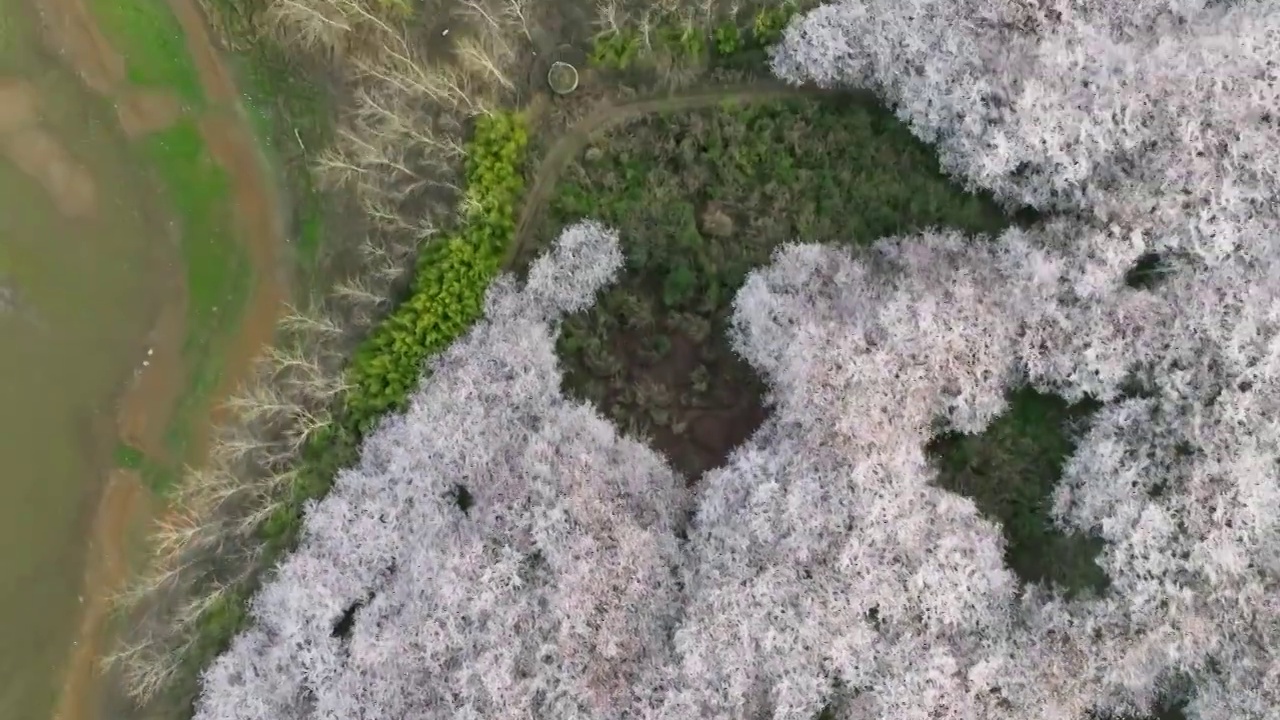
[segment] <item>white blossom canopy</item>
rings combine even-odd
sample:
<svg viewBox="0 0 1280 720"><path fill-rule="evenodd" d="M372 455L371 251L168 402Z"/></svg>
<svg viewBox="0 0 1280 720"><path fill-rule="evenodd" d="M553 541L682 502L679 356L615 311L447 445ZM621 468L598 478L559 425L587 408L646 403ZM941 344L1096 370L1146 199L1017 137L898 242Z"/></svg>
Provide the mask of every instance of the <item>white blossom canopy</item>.
<svg viewBox="0 0 1280 720"><path fill-rule="evenodd" d="M557 318L586 306L622 263L616 234L589 222L568 228L522 289L505 277L490 290L486 320L439 358L405 414L389 419L367 439L362 458L308 514L305 540L256 597L252 625L206 673L198 720L469 718L811 720L833 696L836 716L853 720L1080 720L1090 711L1147 712L1162 690L1189 687L1192 720L1261 720L1280 717L1280 352L1277 59L1280 55L1280 6L1275 2L980 0L848 0L816 9L792 25L773 62L785 79L877 89L921 137L937 144L946 168L1009 202L1055 212L1053 221L983 240L942 231L882 240L864 252L790 244L749 278L735 301L734 345L769 383L772 417L689 497L673 471L653 450L622 436L590 407L562 398L554 347ZM1054 512L1062 525L1101 535L1110 587L1103 597L1071 601L1046 588L1021 585L1003 565L1001 532L966 499L939 489L923 449L939 426L976 433L1003 410L1007 390L1024 382L1065 396L1107 400L1063 472ZM1160 251L1168 272L1152 289L1129 288L1123 275L1141 255ZM334 636L338 619L355 606L350 636ZM449 496L461 484L474 503L464 512ZM689 506L697 512L686 542L677 535Z"/></svg>

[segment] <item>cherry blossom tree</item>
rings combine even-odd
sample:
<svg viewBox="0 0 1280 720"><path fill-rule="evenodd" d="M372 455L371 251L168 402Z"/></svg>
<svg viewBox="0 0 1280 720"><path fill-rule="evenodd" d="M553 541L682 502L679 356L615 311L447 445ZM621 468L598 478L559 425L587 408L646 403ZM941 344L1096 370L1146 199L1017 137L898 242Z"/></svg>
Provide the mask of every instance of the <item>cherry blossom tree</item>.
<svg viewBox="0 0 1280 720"><path fill-rule="evenodd" d="M254 600L252 625L207 672L196 718L450 718L607 717L644 699L645 688L658 688L655 674L669 663L667 641L679 609L676 532L687 505L683 483L656 453L619 433L590 408L562 397L551 323L564 311L582 306L621 264L616 234L586 222L565 230L554 252L537 262L523 291L505 277L487 295L487 319L431 364L430 377L404 413L388 420L366 440L359 466L340 475L331 494L308 510L304 540Z"/></svg>
<svg viewBox="0 0 1280 720"><path fill-rule="evenodd" d="M1101 534L1109 543L1101 561L1114 583L1106 598L1077 606L1044 596L1024 608L1030 630L1020 654L1064 669L1036 682L1043 688L1088 683L1102 708L1143 708L1174 678L1192 678L1196 687L1188 712L1197 718L1270 717L1280 710L1275 656L1276 628L1277 483L1272 349L1276 342L1277 137L1275 125L1279 8L1271 2L976 2L943 0L904 3L868 0L823 6L797 22L774 57L774 69L791 80L874 88L884 94L918 135L939 145L945 168L1011 202L1064 213L1065 218L1030 241L1009 236L1022 260L1009 269L1026 313L1019 360L1033 382L1068 395L1115 399L1125 382L1141 385L1140 396L1120 400L1100 414L1066 470L1056 504L1062 523ZM1150 293L1116 290L1116 274L1142 252L1164 252L1168 274ZM1078 295L1072 302L1051 302L1065 283ZM1069 248L1062 259L1043 255L1053 247Z"/></svg>
<svg viewBox="0 0 1280 720"><path fill-rule="evenodd" d="M341 474L331 495L309 509L304 542L256 597L252 625L206 673L199 720L354 718L810 719L827 706L842 720L1081 720L1090 713L1147 713L1161 697L1180 696L1193 720L1266 720L1280 713L1280 268L1276 82L1280 52L1280 5L1274 2L1207 3L1194 0L842 0L799 17L774 55L774 69L787 80L876 89L921 138L937 144L947 170L1009 202L1055 213L1047 223L982 239L939 230L882 240L859 252L794 243L748 277L734 304L733 345L768 380L771 418L690 496L654 451L621 435L591 408L562 397L553 344L559 316L585 307L622 264L615 234L590 222L570 227L521 287L505 276L490 289L484 322L436 360L406 413L390 418L367 439L359 466ZM940 489L923 448L940 431L978 432L1005 409L1006 392L1024 383L1071 398L1106 401L1066 466L1053 503L1057 523L1101 536L1110 586L1102 596L1068 599L1052 588L1019 583L1003 564L1001 531L966 499ZM1163 256L1163 277L1152 288L1129 287L1125 273L1151 251Z"/></svg>

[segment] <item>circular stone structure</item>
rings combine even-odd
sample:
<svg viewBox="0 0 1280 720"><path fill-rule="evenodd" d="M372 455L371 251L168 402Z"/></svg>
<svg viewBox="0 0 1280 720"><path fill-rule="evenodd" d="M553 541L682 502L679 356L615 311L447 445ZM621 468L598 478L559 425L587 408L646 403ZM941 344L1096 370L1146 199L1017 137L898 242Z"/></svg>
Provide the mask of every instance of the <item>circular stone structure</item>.
<svg viewBox="0 0 1280 720"><path fill-rule="evenodd" d="M561 61L556 61L551 64L547 74L547 80L550 87L556 94L566 95L574 91L578 87L579 78L577 69L571 64Z"/></svg>

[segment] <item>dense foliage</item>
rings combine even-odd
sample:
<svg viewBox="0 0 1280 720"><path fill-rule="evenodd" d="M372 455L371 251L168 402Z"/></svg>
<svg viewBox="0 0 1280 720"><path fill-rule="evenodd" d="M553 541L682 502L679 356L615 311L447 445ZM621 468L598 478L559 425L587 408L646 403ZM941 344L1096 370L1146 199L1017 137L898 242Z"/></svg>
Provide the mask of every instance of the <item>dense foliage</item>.
<svg viewBox="0 0 1280 720"><path fill-rule="evenodd" d="M347 420L364 433L388 410L401 407L410 391L418 384L424 360L456 339L481 315L484 292L505 259L514 235L516 205L523 187L523 161L527 135L519 114L503 113L478 117L468 147L462 227L451 237L428 245L419 257L410 296L381 323L354 356L349 372L353 388L346 400Z"/></svg>
<svg viewBox="0 0 1280 720"><path fill-rule="evenodd" d="M1099 268L1075 275L1072 290L1085 299L1068 313L1038 307L1021 361L1034 384L1078 398L1086 394L1114 402L1099 412L1065 469L1053 512L1066 527L1097 533L1106 544L1099 561L1112 582L1102 599L1033 605L1033 616L1050 623L1053 639L1021 661L1046 663L1040 682L1061 702L1121 712L1144 707L1161 691L1187 700L1186 715L1204 720L1274 717L1280 708L1280 673L1273 651L1280 639L1280 594L1276 411L1280 390L1276 354L1277 176L1280 147L1273 127L1280 96L1274 63L1280 15L1274 2L1213 3L1148 0L1039 4L939 0L912 14L890 0L866 0L825 5L788 30L774 69L793 80L872 89L886 97L919 136L938 142L943 165L1003 198L1074 217L1062 236L1040 239L1042 245L1069 248L1068 262L1042 260L1028 270L1048 278L1070 267ZM1138 270L1154 254L1162 267L1159 282L1137 282L1136 292L1119 291L1114 266Z"/></svg>
<svg viewBox="0 0 1280 720"><path fill-rule="evenodd" d="M1108 580L1095 561L1103 546L1099 539L1082 532L1055 527L1052 513L1055 490L1063 469L1087 428L1089 419L1100 404L1086 400L1070 405L1058 397L1023 387L1009 396L1009 409L979 434L945 433L934 437L926 448L939 469L938 486L970 498L984 515L1000 523L1005 540L1005 563L1022 581L1056 586L1071 594L1104 591Z"/></svg>

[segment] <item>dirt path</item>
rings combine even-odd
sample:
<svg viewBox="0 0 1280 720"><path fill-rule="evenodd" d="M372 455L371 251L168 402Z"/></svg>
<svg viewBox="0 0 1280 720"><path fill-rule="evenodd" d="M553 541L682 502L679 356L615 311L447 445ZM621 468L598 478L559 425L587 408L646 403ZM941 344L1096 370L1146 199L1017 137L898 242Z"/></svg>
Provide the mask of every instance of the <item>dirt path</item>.
<svg viewBox="0 0 1280 720"><path fill-rule="evenodd" d="M565 167L582 152L597 134L604 130L642 116L658 112L690 110L726 103L749 103L766 102L789 97L812 96L823 92L814 88L790 86L777 81L763 80L750 83L701 89L670 95L642 98L623 103L602 105L580 120L553 144L538 166L532 183L526 192L513 243L505 264L509 267L538 228L538 224Z"/></svg>
<svg viewBox="0 0 1280 720"><path fill-rule="evenodd" d="M280 259L286 238L277 189L265 167L230 68L215 46L206 18L194 0L168 0L186 36L186 46L195 61L206 96L213 106L200 120L199 127L211 155L233 180L232 209L253 269L253 285L232 345L223 356L225 372L214 394L224 399L234 393L251 371L254 360L272 342L278 318L286 300L287 280ZM199 457L207 451L210 429L227 419L225 408L216 402L206 423L191 441L193 453Z"/></svg>

